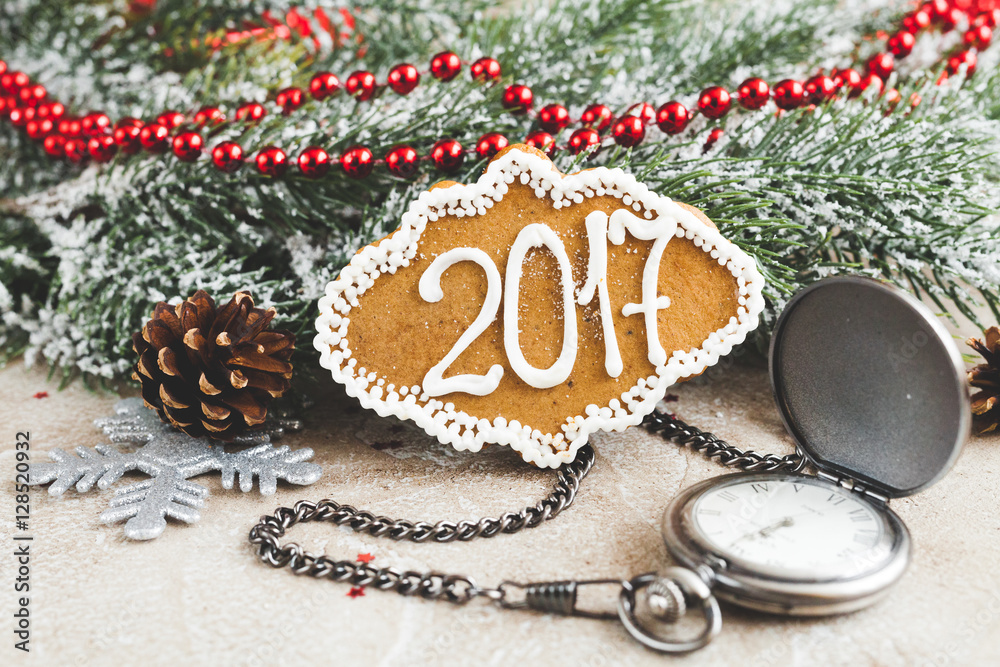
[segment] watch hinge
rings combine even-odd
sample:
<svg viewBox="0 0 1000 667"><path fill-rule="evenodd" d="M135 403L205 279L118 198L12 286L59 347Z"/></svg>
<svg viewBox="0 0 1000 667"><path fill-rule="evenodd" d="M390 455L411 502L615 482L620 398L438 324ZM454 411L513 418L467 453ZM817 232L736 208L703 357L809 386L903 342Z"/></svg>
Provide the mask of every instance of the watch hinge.
<svg viewBox="0 0 1000 667"><path fill-rule="evenodd" d="M888 504L889 498L882 494L847 476L842 476L819 470L817 476L832 482L843 488L865 496L868 500L875 501L881 504Z"/></svg>

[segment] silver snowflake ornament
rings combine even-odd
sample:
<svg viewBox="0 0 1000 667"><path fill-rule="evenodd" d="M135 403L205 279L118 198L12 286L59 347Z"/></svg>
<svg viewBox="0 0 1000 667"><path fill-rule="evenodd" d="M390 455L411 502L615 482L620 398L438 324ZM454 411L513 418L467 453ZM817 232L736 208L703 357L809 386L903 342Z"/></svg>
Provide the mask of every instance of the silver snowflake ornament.
<svg viewBox="0 0 1000 667"><path fill-rule="evenodd" d="M220 471L222 487L231 490L238 475L240 491L251 492L255 476L261 495L274 495L279 478L294 484L313 484L321 475L321 466L307 462L314 454L310 447L292 451L286 446L274 447L271 438L279 438L290 423L271 423L263 430L235 439L232 444L247 446L242 451L227 453L223 444L204 438L193 438L164 423L136 397L120 401L115 407L116 416L94 421L113 443L140 445L134 452L124 452L111 445L98 445L94 448L76 447L76 457L56 448L49 453L52 462L31 464L29 482L35 486L50 483L49 495L60 496L72 486L82 493L94 488L106 490L127 472L136 471L149 475L148 479L118 489L100 518L106 525L126 520L124 534L131 539L146 540L158 537L166 527L166 516L192 524L200 519L199 511L210 491L205 487L188 479L212 471Z"/></svg>

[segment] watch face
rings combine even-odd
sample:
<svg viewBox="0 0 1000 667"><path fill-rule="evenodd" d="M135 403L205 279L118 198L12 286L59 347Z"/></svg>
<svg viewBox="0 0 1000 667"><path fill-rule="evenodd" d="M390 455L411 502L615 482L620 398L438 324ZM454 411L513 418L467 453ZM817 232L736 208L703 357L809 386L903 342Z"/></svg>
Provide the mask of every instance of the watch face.
<svg viewBox="0 0 1000 667"><path fill-rule="evenodd" d="M893 538L883 512L858 494L821 479L804 476L775 474L730 477L704 491L693 500L684 517L692 538L713 553L727 561L743 568L791 580L830 580L851 578L879 568L890 558Z"/></svg>

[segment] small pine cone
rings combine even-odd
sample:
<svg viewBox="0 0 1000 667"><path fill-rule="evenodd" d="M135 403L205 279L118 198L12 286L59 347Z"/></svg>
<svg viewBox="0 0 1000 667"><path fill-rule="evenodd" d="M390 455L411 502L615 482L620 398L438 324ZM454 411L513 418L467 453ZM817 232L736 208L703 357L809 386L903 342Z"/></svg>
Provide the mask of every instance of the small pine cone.
<svg viewBox="0 0 1000 667"><path fill-rule="evenodd" d="M207 436L226 441L264 424L269 402L289 390L292 367L289 360L294 350L294 334L283 330L267 330L276 312L272 309L255 308L252 297L243 291L235 294L228 304L217 310L214 300L205 292L200 290L190 298L175 307L163 302L156 304L152 317L132 339L138 357L133 378L140 381L142 395L147 406L156 411L162 420L194 437Z"/></svg>
<svg viewBox="0 0 1000 667"><path fill-rule="evenodd" d="M981 434L996 430L1000 421L1000 327L993 326L984 332L985 341L969 339L968 344L972 347L985 359L986 363L977 365L968 374L970 384L980 390L972 396L972 410L977 431Z"/></svg>

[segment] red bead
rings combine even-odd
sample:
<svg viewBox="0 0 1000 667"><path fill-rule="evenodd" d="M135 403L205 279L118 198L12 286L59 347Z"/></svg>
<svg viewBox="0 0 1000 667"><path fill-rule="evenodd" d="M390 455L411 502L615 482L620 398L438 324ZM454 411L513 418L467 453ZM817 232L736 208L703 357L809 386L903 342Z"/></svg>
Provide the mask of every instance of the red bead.
<svg viewBox="0 0 1000 667"><path fill-rule="evenodd" d="M563 106L559 104L550 104L543 107L538 113L538 118L540 126L546 131L555 133L568 126L571 120L567 109Z"/></svg>
<svg viewBox="0 0 1000 667"><path fill-rule="evenodd" d="M64 117L66 109L62 103L58 102L53 102L47 105L49 117L56 121Z"/></svg>
<svg viewBox="0 0 1000 667"><path fill-rule="evenodd" d="M52 131L53 127L52 121L48 118L42 119L35 118L25 124L25 130L29 138L35 140L42 139Z"/></svg>
<svg viewBox="0 0 1000 667"><path fill-rule="evenodd" d="M341 84L337 76L329 72L322 72L317 74L311 79L309 87L310 93L315 100L322 100L336 93L340 90Z"/></svg>
<svg viewBox="0 0 1000 667"><path fill-rule="evenodd" d="M255 158L255 163L258 171L264 175L276 177L284 174L287 169L287 154L280 148L273 146L268 146L259 151Z"/></svg>
<svg viewBox="0 0 1000 667"><path fill-rule="evenodd" d="M574 154L579 154L595 146L599 147L601 142L600 134L594 128L582 128L575 131L570 137L568 144L569 150ZM594 150L593 156L597 154L598 150Z"/></svg>
<svg viewBox="0 0 1000 667"><path fill-rule="evenodd" d="M82 163L87 158L87 140L76 138L71 138L66 141L64 145L64 153L66 157L71 163L78 164Z"/></svg>
<svg viewBox="0 0 1000 667"><path fill-rule="evenodd" d="M967 31L963 37L963 40L967 47L986 48L991 43L993 34L991 27L985 24L982 24Z"/></svg>
<svg viewBox="0 0 1000 667"><path fill-rule="evenodd" d="M289 87L278 92L275 100L277 105L282 108L283 113L287 115L301 107L304 102L304 95L301 88L293 87Z"/></svg>
<svg viewBox="0 0 1000 667"><path fill-rule="evenodd" d="M330 157L328 152L320 146L311 146L302 151L297 161L300 170L307 178L320 178L326 175L330 168Z"/></svg>
<svg viewBox="0 0 1000 667"><path fill-rule="evenodd" d="M165 153L168 149L170 144L170 137L169 130L166 126L159 123L151 123L141 128L139 136L142 147L150 153L159 154Z"/></svg>
<svg viewBox="0 0 1000 667"><path fill-rule="evenodd" d="M833 79L825 75L817 75L807 80L804 85L807 101L812 104L819 104L833 97L836 91L836 85Z"/></svg>
<svg viewBox="0 0 1000 667"><path fill-rule="evenodd" d="M738 87L739 103L743 108L753 110L759 109L766 104L770 96L770 89L767 83L763 80L759 78L748 78Z"/></svg>
<svg viewBox="0 0 1000 667"><path fill-rule="evenodd" d="M431 150L430 155L432 161L436 168L442 171L449 172L457 170L462 164L465 158L464 150L461 144L456 140L449 138L444 138L435 143Z"/></svg>
<svg viewBox="0 0 1000 667"><path fill-rule="evenodd" d="M718 86L714 86L704 90L701 94L698 101L698 108L701 113L707 117L713 119L717 119L726 115L731 107L732 101L729 92L723 88Z"/></svg>
<svg viewBox="0 0 1000 667"><path fill-rule="evenodd" d="M477 60L470 66L470 70L473 80L485 82L489 82L494 81L500 78L502 72L501 67L498 61L489 57L484 57Z"/></svg>
<svg viewBox="0 0 1000 667"><path fill-rule="evenodd" d="M404 63L396 66L388 73L387 82L390 88L399 95L406 95L416 88L419 83L420 77L419 71L413 65Z"/></svg>
<svg viewBox="0 0 1000 667"><path fill-rule="evenodd" d="M643 102L634 105L626 111L626 115L632 115L637 117L645 123L653 122L655 118L655 110L651 104Z"/></svg>
<svg viewBox="0 0 1000 667"><path fill-rule="evenodd" d="M84 136L95 136L107 132L111 124L110 118L106 114L99 112L95 112L85 115L81 120L81 131Z"/></svg>
<svg viewBox="0 0 1000 667"><path fill-rule="evenodd" d="M509 145L508 139L503 135L499 133L488 133L481 136L477 142L476 147L476 154L482 159L491 158Z"/></svg>
<svg viewBox="0 0 1000 667"><path fill-rule="evenodd" d="M502 100L502 106L507 109L513 110L514 114L521 114L527 112L531 107L533 103L533 93L529 87L521 84L515 84L507 87L504 92Z"/></svg>
<svg viewBox="0 0 1000 667"><path fill-rule="evenodd" d="M703 146L703 151L707 151L722 137L724 133L723 129L718 127L713 129L709 132L708 136Z"/></svg>
<svg viewBox="0 0 1000 667"><path fill-rule="evenodd" d="M225 116L218 107L207 106L202 108L194 115L194 123L199 126L203 126L207 124L215 125L224 121L225 120Z"/></svg>
<svg viewBox="0 0 1000 667"><path fill-rule="evenodd" d="M345 83L345 88L350 95L355 97L360 101L365 101L371 99L376 89L376 81L375 77L371 72L359 70L350 74Z"/></svg>
<svg viewBox="0 0 1000 667"><path fill-rule="evenodd" d="M221 171L231 173L237 170L242 166L244 153L242 147L236 142L228 141L216 145L212 150L212 161L214 166Z"/></svg>
<svg viewBox="0 0 1000 667"><path fill-rule="evenodd" d="M416 173L418 165L418 154L413 148L407 145L401 145L393 148L386 154L385 161L388 168L391 173L401 178L410 178Z"/></svg>
<svg viewBox="0 0 1000 667"><path fill-rule="evenodd" d="M180 160L184 162L193 162L200 156L203 145L203 139L200 134L193 132L184 132L173 137L172 146L174 155Z"/></svg>
<svg viewBox="0 0 1000 667"><path fill-rule="evenodd" d="M878 53L870 57L867 63L868 70L872 73L884 80L889 77L894 68L894 56L890 53Z"/></svg>
<svg viewBox="0 0 1000 667"><path fill-rule="evenodd" d="M956 7L953 7L948 10L939 20L942 32L945 33L949 32L955 28L963 19L966 14Z"/></svg>
<svg viewBox="0 0 1000 667"><path fill-rule="evenodd" d="M805 89L801 82L790 79L785 79L775 85L772 94L775 104L781 109L786 110L796 108L802 105L805 100Z"/></svg>
<svg viewBox="0 0 1000 667"><path fill-rule="evenodd" d="M47 154L53 157L65 157L65 144L67 140L66 137L60 134L51 134L43 140L43 147Z"/></svg>
<svg viewBox="0 0 1000 667"><path fill-rule="evenodd" d="M957 74L963 66L966 68L966 76L972 76L976 69L977 61L977 56L973 51L967 50L959 53L953 56L948 59L947 68L948 73L952 75Z"/></svg>
<svg viewBox="0 0 1000 667"><path fill-rule="evenodd" d="M140 138L142 127L135 125L122 125L120 122L115 129L112 136L115 143L124 154L135 154L143 147Z"/></svg>
<svg viewBox="0 0 1000 667"><path fill-rule="evenodd" d="M976 22L979 25L986 25L991 28L996 28L1000 23L1000 8L984 11L977 17Z"/></svg>
<svg viewBox="0 0 1000 667"><path fill-rule="evenodd" d="M16 127L24 127L29 120L26 116L26 112L31 111L30 109L14 108L9 111L8 116L11 123Z"/></svg>
<svg viewBox="0 0 1000 667"><path fill-rule="evenodd" d="M896 58L904 58L910 54L915 44L915 36L910 32L905 30L895 33L887 42L887 47Z"/></svg>
<svg viewBox="0 0 1000 667"><path fill-rule="evenodd" d="M669 135L676 135L683 131L687 126L691 119L691 115L687 108L675 101L670 101L661 106L657 111L656 120L658 126L661 131Z"/></svg>
<svg viewBox="0 0 1000 667"><path fill-rule="evenodd" d="M349 149L340 156L340 164L344 171L349 177L357 179L362 179L368 176L372 171L374 164L374 157L372 152L369 148L362 146L357 146Z"/></svg>
<svg viewBox="0 0 1000 667"><path fill-rule="evenodd" d="M20 89L17 94L19 101L22 106L36 106L44 100L47 94L46 89L41 85L37 84L35 85L28 85Z"/></svg>
<svg viewBox="0 0 1000 667"><path fill-rule="evenodd" d="M581 115L580 121L582 125L596 130L599 132L604 131L611 123L613 119L613 113L610 108L602 104L594 104L587 107Z"/></svg>
<svg viewBox="0 0 1000 667"><path fill-rule="evenodd" d="M6 62L2 60L0 60L0 75L2 75L6 73L8 68L8 66Z"/></svg>
<svg viewBox="0 0 1000 667"><path fill-rule="evenodd" d="M614 126L612 130L612 136L617 144L627 148L635 146L642 142L645 136L645 124L641 117L633 115L627 115L620 119Z"/></svg>
<svg viewBox="0 0 1000 667"><path fill-rule="evenodd" d="M928 11L933 19L938 20L945 18L949 13L951 9L951 2L948 0L931 0L920 9L923 11Z"/></svg>
<svg viewBox="0 0 1000 667"><path fill-rule="evenodd" d="M241 121L250 122L256 122L268 114L264 106L258 103L248 103L239 107L236 112L236 119Z"/></svg>
<svg viewBox="0 0 1000 667"><path fill-rule="evenodd" d="M88 141L87 146L90 157L99 163L105 163L110 161L114 156L117 151L117 146L112 135L105 135L92 137Z"/></svg>
<svg viewBox="0 0 1000 667"><path fill-rule="evenodd" d="M525 138L525 144L550 155L554 152L555 146L555 138L547 132L539 130L531 133Z"/></svg>
<svg viewBox="0 0 1000 667"><path fill-rule="evenodd" d="M875 90L875 96L881 95L884 88L884 83L880 76L870 73L863 77L855 87L853 87L849 95L852 98L857 97L871 88Z"/></svg>
<svg viewBox="0 0 1000 667"><path fill-rule="evenodd" d="M58 132L69 138L78 137L82 131L80 119L70 118L62 118L57 125Z"/></svg>
<svg viewBox="0 0 1000 667"><path fill-rule="evenodd" d="M186 121L184 114L176 111L166 111L157 117L157 123L166 127L169 129L175 129L181 125Z"/></svg>
<svg viewBox="0 0 1000 667"><path fill-rule="evenodd" d="M838 90L842 88L847 87L849 91L856 87L860 82L862 78L860 74L855 69L847 68L849 69L837 70L833 78Z"/></svg>
<svg viewBox="0 0 1000 667"><path fill-rule="evenodd" d="M455 78L461 70L462 63L459 57L454 53L449 51L445 51L437 54L432 58L430 66L432 75L439 80L444 81L449 81Z"/></svg>

